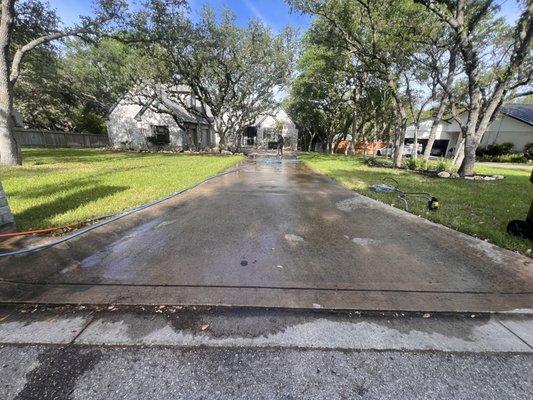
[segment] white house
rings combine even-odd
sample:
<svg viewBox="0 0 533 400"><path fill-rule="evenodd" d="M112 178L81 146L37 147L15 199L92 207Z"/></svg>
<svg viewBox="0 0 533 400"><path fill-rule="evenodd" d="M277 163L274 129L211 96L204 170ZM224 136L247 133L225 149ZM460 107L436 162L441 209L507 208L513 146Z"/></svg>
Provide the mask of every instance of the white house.
<svg viewBox="0 0 533 400"><path fill-rule="evenodd" d="M254 125L247 127L243 140L242 145L268 149L276 146L277 139L277 135L280 134L284 137L284 147L296 150L298 143L298 129L286 112L280 106L271 114L266 114L260 117Z"/></svg>
<svg viewBox="0 0 533 400"><path fill-rule="evenodd" d="M218 143L219 139L212 129L208 120L194 116L183 107L184 103L188 105L187 109L201 108L198 102L186 85L172 88L159 88L157 96L142 95L133 90L123 96L119 100L109 111L107 115L107 125L109 139L113 147L118 148L137 149L156 149L165 148L179 150L199 150L215 147ZM274 113L260 116L255 124L246 128L241 145L245 147L257 147L266 148L275 145L278 132L282 134L285 140L285 148L297 149L298 131L294 123L283 109L278 108ZM165 107L171 109L177 118L167 113L159 111ZM208 119L213 118L209 110L207 110ZM172 96L181 96L179 101Z"/></svg>
<svg viewBox="0 0 533 400"><path fill-rule="evenodd" d="M485 147L490 144L513 143L515 151L524 151L524 146L528 143L533 143L533 105L519 104L508 104L501 107L499 114L489 126L482 139L479 147ZM451 121L447 122L443 121L437 128L436 139L432 151L432 155L441 156L449 155L455 149L460 138L460 129L459 124L455 121ZM425 120L421 122L419 132L419 140L423 147L425 148L433 120ZM414 126L412 125L406 129L406 142L412 141L414 132ZM466 123L467 113L462 113L461 118L463 123Z"/></svg>
<svg viewBox="0 0 533 400"><path fill-rule="evenodd" d="M215 136L206 120L192 115L180 104L169 97L166 90L160 90L161 95L156 98L140 95L132 91L122 96L116 104L108 111L107 119L108 136L113 147L118 148L137 149L155 149L164 148L180 150L198 150L212 147L217 144ZM195 101L188 88L184 86L173 89L173 93L182 97L182 101L189 101L193 107ZM175 118L168 113L160 112L162 104L171 109L177 118Z"/></svg>

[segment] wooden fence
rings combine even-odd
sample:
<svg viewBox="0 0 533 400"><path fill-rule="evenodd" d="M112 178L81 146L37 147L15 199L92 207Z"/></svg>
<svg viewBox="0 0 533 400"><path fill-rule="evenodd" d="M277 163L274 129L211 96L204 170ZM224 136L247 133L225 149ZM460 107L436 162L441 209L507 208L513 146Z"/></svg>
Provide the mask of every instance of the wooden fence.
<svg viewBox="0 0 533 400"><path fill-rule="evenodd" d="M69 132L43 130L23 129L15 129L15 136L17 143L21 146L50 147L87 148L92 148L105 147L109 146L109 140L106 134L73 133Z"/></svg>

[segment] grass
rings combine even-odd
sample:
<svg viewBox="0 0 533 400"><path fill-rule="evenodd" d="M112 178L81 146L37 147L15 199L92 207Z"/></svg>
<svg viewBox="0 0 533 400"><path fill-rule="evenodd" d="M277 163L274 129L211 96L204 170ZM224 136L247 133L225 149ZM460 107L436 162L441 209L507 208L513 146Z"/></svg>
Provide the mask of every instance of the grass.
<svg viewBox="0 0 533 400"><path fill-rule="evenodd" d="M0 179L6 192L19 229L34 229L61 226L116 213L159 198L198 182L209 176L220 172L242 160L242 156L197 155L120 152L92 149L50 149L24 148L23 153L23 167L0 167Z"/></svg>
<svg viewBox="0 0 533 400"><path fill-rule="evenodd" d="M389 168L371 167L365 164L363 157L306 153L299 156L303 161L314 169L333 178L347 187L364 195L403 209L403 203L393 194L376 193L369 190L369 185L382 182L384 177L392 177L398 181L402 190L416 192L429 192L440 200L441 208L436 211L429 211L424 200L409 200L410 212L457 230L489 241L503 247L526 254L526 250L533 248L533 243L528 240L511 236L506 233L506 226L509 221L515 219L525 219L533 197L533 184L529 183L530 170L495 167L478 167L476 172L482 174L495 174L504 175L505 179L497 181L469 181L461 179L441 179L406 170L396 170Z"/></svg>

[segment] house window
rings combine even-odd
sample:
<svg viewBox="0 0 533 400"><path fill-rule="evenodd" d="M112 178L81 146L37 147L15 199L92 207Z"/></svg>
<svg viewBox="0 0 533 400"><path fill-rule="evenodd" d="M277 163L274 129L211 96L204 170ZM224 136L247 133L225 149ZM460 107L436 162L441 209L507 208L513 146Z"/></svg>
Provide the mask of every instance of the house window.
<svg viewBox="0 0 533 400"><path fill-rule="evenodd" d="M168 126L153 126L153 132L152 143L159 145L169 144L170 143L170 139L169 130Z"/></svg>
<svg viewBox="0 0 533 400"><path fill-rule="evenodd" d="M263 133L264 139L268 140L272 139L274 132L275 131L271 128L265 128L264 131L264 135Z"/></svg>

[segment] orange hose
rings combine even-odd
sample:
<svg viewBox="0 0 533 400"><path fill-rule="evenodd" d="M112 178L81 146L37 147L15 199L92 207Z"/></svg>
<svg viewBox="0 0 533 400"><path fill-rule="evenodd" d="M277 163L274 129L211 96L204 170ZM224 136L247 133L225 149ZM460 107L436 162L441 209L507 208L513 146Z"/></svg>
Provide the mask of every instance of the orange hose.
<svg viewBox="0 0 533 400"><path fill-rule="evenodd" d="M0 234L0 239L4 238L8 238L20 236L33 235L37 235L44 234L56 231L61 229L70 228L78 226L78 224L73 224L69 225L52 228L48 228L37 230L33 230L16 232L4 233Z"/></svg>

